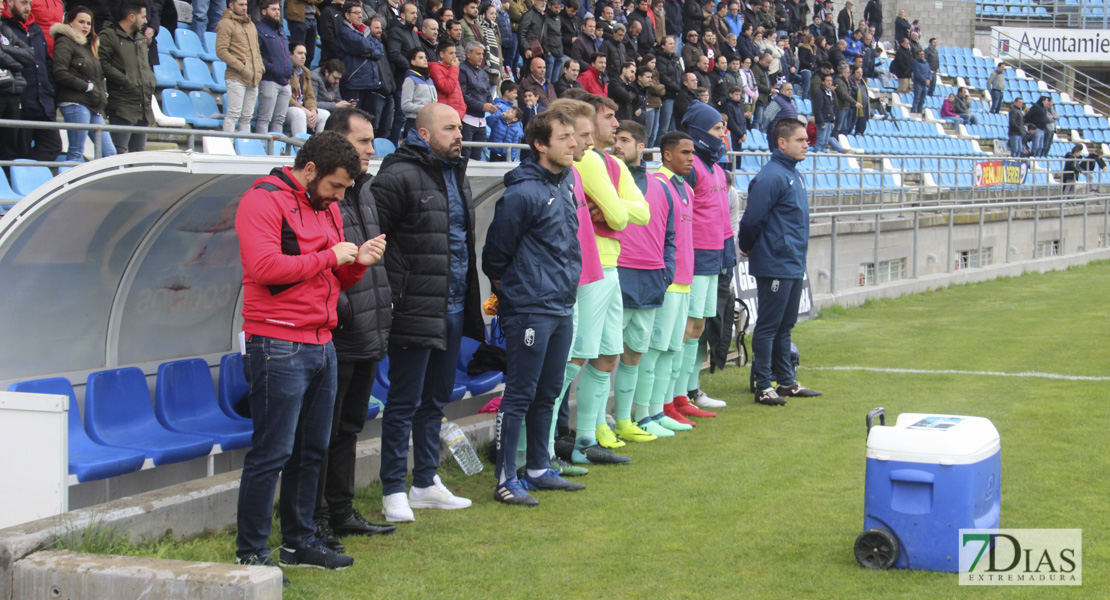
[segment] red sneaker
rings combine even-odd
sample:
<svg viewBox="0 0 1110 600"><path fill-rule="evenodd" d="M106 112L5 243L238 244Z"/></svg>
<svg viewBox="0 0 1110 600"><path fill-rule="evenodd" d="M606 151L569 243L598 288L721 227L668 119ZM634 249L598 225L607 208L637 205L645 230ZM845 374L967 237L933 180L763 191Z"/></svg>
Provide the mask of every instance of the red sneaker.
<svg viewBox="0 0 1110 600"><path fill-rule="evenodd" d="M714 412L705 411L690 403L686 396L675 396L673 405L678 412L683 415L689 417L708 418L712 418L718 415Z"/></svg>
<svg viewBox="0 0 1110 600"><path fill-rule="evenodd" d="M695 426L697 425L697 423L688 419L678 411L675 404L664 404L664 415L680 423Z"/></svg>

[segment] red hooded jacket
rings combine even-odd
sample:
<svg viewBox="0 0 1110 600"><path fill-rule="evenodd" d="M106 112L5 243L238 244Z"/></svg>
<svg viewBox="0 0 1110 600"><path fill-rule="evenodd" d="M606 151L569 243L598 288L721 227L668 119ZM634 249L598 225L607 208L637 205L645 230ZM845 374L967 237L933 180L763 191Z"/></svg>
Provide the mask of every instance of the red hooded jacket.
<svg viewBox="0 0 1110 600"><path fill-rule="evenodd" d="M244 284L243 329L248 336L259 335L300 343L325 344L332 339L331 331L337 324L336 308L339 292L357 283L367 269L357 262L337 267L337 258L330 248L344 239L342 217L338 206L333 202L326 210L316 211L309 202L306 190L292 177L290 167L286 167L258 180L244 195L237 210L235 226L239 241Z"/></svg>
<svg viewBox="0 0 1110 600"><path fill-rule="evenodd" d="M586 72L581 74L577 80L587 92L604 97L608 97L607 92L608 84L600 84L600 72L592 64L587 68Z"/></svg>
<svg viewBox="0 0 1110 600"><path fill-rule="evenodd" d="M466 115L466 106L459 79L461 74L457 64L449 67L440 62L429 62L429 73L437 90L438 102L448 105L457 111L461 119Z"/></svg>
<svg viewBox="0 0 1110 600"><path fill-rule="evenodd" d="M48 54L53 57L54 40L50 33L50 28L56 23L64 21L65 8L62 0L33 0L31 7L31 15L34 19L29 19L29 22L37 22L43 30L47 46Z"/></svg>

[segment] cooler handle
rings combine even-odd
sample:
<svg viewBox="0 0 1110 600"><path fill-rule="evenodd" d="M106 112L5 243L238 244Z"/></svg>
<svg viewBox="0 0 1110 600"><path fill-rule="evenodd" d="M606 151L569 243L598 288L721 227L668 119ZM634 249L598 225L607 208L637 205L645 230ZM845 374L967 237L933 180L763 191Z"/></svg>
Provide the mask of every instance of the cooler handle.
<svg viewBox="0 0 1110 600"><path fill-rule="evenodd" d="M868 434L873 426L874 419L877 415L881 426L885 426L885 408L881 407L878 407L870 410L866 417L866 423Z"/></svg>

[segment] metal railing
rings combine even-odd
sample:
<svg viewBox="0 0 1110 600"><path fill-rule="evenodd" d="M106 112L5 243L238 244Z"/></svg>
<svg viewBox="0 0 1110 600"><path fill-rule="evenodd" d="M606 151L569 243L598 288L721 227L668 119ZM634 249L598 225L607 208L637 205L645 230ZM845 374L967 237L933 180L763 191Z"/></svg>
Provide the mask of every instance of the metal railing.
<svg viewBox="0 0 1110 600"><path fill-rule="evenodd" d="M88 131L94 145L94 159L103 157L102 142L100 132L108 132L135 133L160 136L179 136L185 138L186 149L195 151L198 138L210 137L240 139L256 139L265 142L267 154L272 154L274 140L295 146L301 146L306 140L299 138L294 138L275 133L264 134L243 132L225 132L220 130L192 129L164 127L148 127L83 123L70 123L58 121L33 121L0 119L0 128L59 130L59 131L80 130ZM73 163L37 162L40 166L73 166ZM10 161L2 161L3 166L9 166Z"/></svg>
<svg viewBox="0 0 1110 600"><path fill-rule="evenodd" d="M975 24L979 27L985 29L995 25L1000 25L1085 29L1105 29L1110 27L1110 16L1104 3L1087 0L1074 0L1070 2L1063 0L1042 0L1030 5L1034 12L1018 14L1010 11L1011 6L1005 4L1003 0L980 0L977 4ZM1036 13L1036 7L1043 7L1046 12ZM988 6L994 6L1001 9L990 10Z"/></svg>
<svg viewBox="0 0 1110 600"><path fill-rule="evenodd" d="M945 272L951 272L956 266L954 247L954 227L957 214L977 214L977 256L982 258L984 246L984 229L987 213L994 211L1006 211L1005 248L1005 263L1010 263L1013 221L1015 211L1025 209L1033 210L1033 241L1037 242L1042 210L1058 206L1058 225L1062 241L1068 205L1082 205L1082 238L1084 242L1079 247L1079 251L1090 251L1086 246L1089 230L1089 221L1092 216L1102 216L1101 239L1104 244L1110 241L1110 196L1101 195L1081 199L1063 199L986 203L956 204L929 206L869 209L844 211L827 215L811 213L810 220L830 221L830 247L828 273L830 293L835 293L837 289L837 249L839 230L838 224L850 219L857 220L870 217L874 218L874 237L873 264L876 271L880 264L880 244L882 216L887 215L905 217L908 212L912 217L911 267L909 275L910 279L917 279L919 266L919 235L922 215L927 213L939 215L944 218L947 229ZM1051 254L1057 256L1066 254L1064 244L1060 242ZM1091 204L1100 205L1099 210L1092 213L1090 209ZM1031 258L1037 258L1035 249Z"/></svg>
<svg viewBox="0 0 1110 600"><path fill-rule="evenodd" d="M1082 104L1089 104L1104 115L1110 113L1110 85L1092 77L1067 64L1055 60L1035 51L1011 36L995 29L992 33L992 47L997 48L1000 41L1009 41L1009 52L1002 59L1012 67L1020 68L1033 78L1043 81L1054 89L1065 92L1076 102Z"/></svg>

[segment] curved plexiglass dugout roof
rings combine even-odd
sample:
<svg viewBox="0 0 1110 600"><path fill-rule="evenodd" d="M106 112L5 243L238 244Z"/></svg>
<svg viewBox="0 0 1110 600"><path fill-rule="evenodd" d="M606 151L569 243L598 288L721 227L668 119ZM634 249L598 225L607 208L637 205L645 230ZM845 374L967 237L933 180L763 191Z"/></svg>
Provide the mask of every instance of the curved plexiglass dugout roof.
<svg viewBox="0 0 1110 600"><path fill-rule="evenodd" d="M241 272L234 219L239 200L252 183L275 167L291 164L293 158L226 156L171 152L147 152L103 158L65 171L23 199L0 220L0 388L15 380L63 375L80 384L91 370L136 365L153 374L159 362L200 355L216 365L219 355L232 351L240 324ZM503 189L502 179L512 163L471 164L468 174L478 211L476 227L479 256L494 204ZM381 162L374 160L370 168L374 173Z"/></svg>

